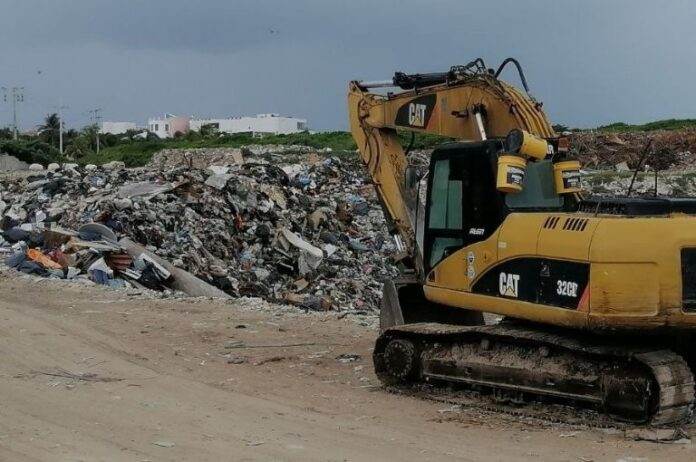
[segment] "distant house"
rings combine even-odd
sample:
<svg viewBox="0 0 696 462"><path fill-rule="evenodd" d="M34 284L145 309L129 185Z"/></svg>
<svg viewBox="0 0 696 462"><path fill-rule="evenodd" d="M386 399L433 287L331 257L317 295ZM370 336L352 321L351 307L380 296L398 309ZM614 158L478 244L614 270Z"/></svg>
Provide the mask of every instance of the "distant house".
<svg viewBox="0 0 696 462"><path fill-rule="evenodd" d="M191 130L191 119L188 117L181 117L171 114L164 114L163 117L156 117L148 119L148 127L149 131L156 134L160 138L172 138L177 132L186 133Z"/></svg>
<svg viewBox="0 0 696 462"><path fill-rule="evenodd" d="M223 118L193 119L189 122L191 130L200 131L202 127L207 127L219 132L231 134L245 133L257 136L287 134L302 132L307 130L307 120L289 117L284 117L274 113L268 114L259 114L255 117L237 117Z"/></svg>
<svg viewBox="0 0 696 462"><path fill-rule="evenodd" d="M137 128L135 123L131 122L120 122L106 121L101 124L100 131L101 134L111 134L116 135L123 134L130 130L136 130Z"/></svg>

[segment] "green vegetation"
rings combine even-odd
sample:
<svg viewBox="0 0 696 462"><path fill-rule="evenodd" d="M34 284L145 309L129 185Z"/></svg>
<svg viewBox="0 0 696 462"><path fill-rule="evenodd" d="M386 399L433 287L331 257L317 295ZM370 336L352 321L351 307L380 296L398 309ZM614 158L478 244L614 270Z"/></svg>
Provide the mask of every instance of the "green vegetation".
<svg viewBox="0 0 696 462"><path fill-rule="evenodd" d="M114 146L102 150L99 154L91 153L79 159L79 163L92 163L99 164L117 160L124 161L129 167L142 166L147 164L155 153L164 149L231 148L238 148L250 145L299 145L322 149L327 148L331 149L330 155L345 158L354 157L357 147L350 133L341 131L310 134L306 132L286 135L275 135L260 137L253 137L247 134L225 135L203 135L197 132L190 132L185 135L178 135L174 139L145 141L133 140L128 140ZM413 149L426 149L451 140L450 138L424 134L417 134L413 144ZM400 132L399 136L403 146L407 146L410 142L411 136L409 132Z"/></svg>
<svg viewBox="0 0 696 462"><path fill-rule="evenodd" d="M696 129L696 119L666 119L664 120L654 121L645 124L635 125L619 122L602 126L596 128L597 131L608 132L633 132L659 130L671 130L692 129Z"/></svg>
<svg viewBox="0 0 696 462"><path fill-rule="evenodd" d="M171 147L164 141L144 141L135 141L111 147L101 150L99 154L92 151L79 159L79 163L83 164L101 164L113 161L122 161L129 167L137 167L146 165L155 153L165 148Z"/></svg>
<svg viewBox="0 0 696 462"><path fill-rule="evenodd" d="M0 153L5 153L13 156L24 162L31 164L36 163L44 165L54 162L65 162L64 158L60 155L59 151L48 144L41 141L35 140L26 141L22 140L12 141L14 140L0 140Z"/></svg>

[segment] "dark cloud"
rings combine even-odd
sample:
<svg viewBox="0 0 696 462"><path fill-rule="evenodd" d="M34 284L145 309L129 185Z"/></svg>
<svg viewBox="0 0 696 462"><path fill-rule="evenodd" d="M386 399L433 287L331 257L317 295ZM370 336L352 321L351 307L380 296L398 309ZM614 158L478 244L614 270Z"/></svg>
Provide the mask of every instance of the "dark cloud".
<svg viewBox="0 0 696 462"><path fill-rule="evenodd" d="M644 0L589 1L539 0L490 0L485 2L457 0L385 0L381 1L277 0L5 0L0 18L0 86L25 85L27 102L20 109L23 126L35 125L62 98L69 107L67 120L78 125L85 122L87 109L102 106L106 118L143 122L150 115L162 112L215 116L277 112L307 117L315 129L346 129L345 94L348 80L386 78L397 70L420 72L435 71L482 56L492 65L512 54L522 61L534 93L544 101L553 121L576 126L590 126L619 120L635 122L667 117L693 117L696 97L691 88L696 61L689 59L695 38L696 5L690 0L659 2ZM0 126L9 118L8 106L0 106ZM504 76L517 84L514 72Z"/></svg>

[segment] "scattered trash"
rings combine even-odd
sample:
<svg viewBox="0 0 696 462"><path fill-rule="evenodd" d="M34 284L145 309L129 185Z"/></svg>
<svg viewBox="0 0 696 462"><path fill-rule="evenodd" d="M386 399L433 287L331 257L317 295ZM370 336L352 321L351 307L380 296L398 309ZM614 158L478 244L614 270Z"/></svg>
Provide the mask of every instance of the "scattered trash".
<svg viewBox="0 0 696 462"><path fill-rule="evenodd" d="M438 409L437 412L441 414L450 413L457 413L461 412L462 406L458 404L456 404L449 407L441 409Z"/></svg>
<svg viewBox="0 0 696 462"><path fill-rule="evenodd" d="M175 447L175 443L167 441L156 441L152 443L153 445L165 448L170 448Z"/></svg>
<svg viewBox="0 0 696 462"><path fill-rule="evenodd" d="M344 353L346 354L341 354L336 357L336 361L337 360L342 363L356 362L361 360L362 359L361 355L352 353Z"/></svg>
<svg viewBox="0 0 696 462"><path fill-rule="evenodd" d="M626 433L626 437L639 441L647 441L659 443L680 444L691 444L691 438L689 433L682 429L667 429L645 428L639 428L635 429L629 430Z"/></svg>

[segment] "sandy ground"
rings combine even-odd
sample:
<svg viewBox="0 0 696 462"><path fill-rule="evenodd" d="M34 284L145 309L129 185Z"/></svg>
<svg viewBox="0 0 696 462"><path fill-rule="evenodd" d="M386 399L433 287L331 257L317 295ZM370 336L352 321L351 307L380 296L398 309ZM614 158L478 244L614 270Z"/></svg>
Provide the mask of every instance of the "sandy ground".
<svg viewBox="0 0 696 462"><path fill-rule="evenodd" d="M575 429L517 421L501 415L465 412L456 414L442 412L446 405L388 393L381 389L371 370L371 347L377 331L334 313L322 314L264 308L264 304L248 301L229 303L195 300L149 300L125 291L77 286L60 281L41 281L4 272L0 274L0 445L0 461L531 461L690 461L696 459L696 449L690 444L662 444L633 441L618 431ZM359 361L343 362L336 359L341 354L360 355Z"/></svg>

